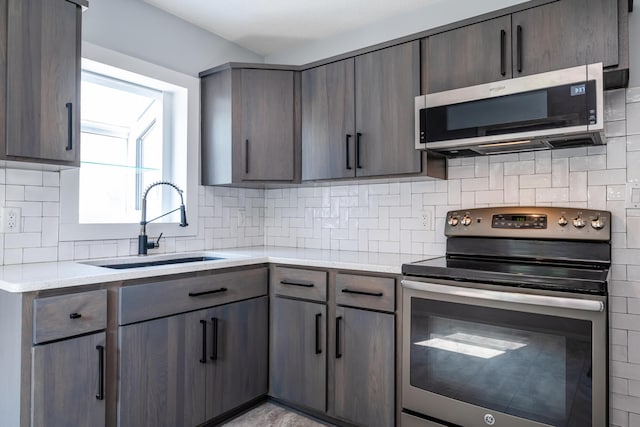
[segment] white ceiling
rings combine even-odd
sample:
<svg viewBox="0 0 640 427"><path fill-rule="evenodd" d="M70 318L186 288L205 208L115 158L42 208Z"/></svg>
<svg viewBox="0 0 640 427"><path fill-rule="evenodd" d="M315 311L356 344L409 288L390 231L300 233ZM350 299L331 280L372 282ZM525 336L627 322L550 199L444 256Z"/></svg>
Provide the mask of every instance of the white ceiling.
<svg viewBox="0 0 640 427"><path fill-rule="evenodd" d="M368 25L397 15L406 14L442 0L207 0L143 0L149 4L155 6L250 50L265 56L299 43L326 38L343 32Z"/></svg>

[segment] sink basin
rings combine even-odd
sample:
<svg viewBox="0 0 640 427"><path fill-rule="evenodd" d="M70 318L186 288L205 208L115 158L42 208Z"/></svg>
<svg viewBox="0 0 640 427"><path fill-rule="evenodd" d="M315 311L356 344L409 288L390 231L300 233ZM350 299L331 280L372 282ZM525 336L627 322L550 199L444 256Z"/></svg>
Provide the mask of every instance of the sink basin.
<svg viewBox="0 0 640 427"><path fill-rule="evenodd" d="M187 263L207 261L212 261L225 259L226 258L211 256L193 256L189 257L183 257L159 259L140 261L125 262L119 263L112 262L96 263L91 262L91 265L114 269L126 269L146 267L167 265Z"/></svg>

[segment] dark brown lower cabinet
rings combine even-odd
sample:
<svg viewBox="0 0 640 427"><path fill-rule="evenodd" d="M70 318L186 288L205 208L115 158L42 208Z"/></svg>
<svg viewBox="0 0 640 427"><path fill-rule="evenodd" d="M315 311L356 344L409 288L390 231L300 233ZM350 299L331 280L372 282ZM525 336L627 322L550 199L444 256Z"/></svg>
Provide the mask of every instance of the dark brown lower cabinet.
<svg viewBox="0 0 640 427"><path fill-rule="evenodd" d="M394 375L395 365L395 322L393 314L337 306L336 310L335 385L335 416L360 426L375 427L386 427L394 425L395 410Z"/></svg>
<svg viewBox="0 0 640 427"><path fill-rule="evenodd" d="M267 296L120 327L119 338L119 372L118 425L122 427L155 426L196 426L267 392L268 312L268 301Z"/></svg>
<svg viewBox="0 0 640 427"><path fill-rule="evenodd" d="M213 418L268 392L268 297L263 297L217 307L208 311L207 321L211 322L211 352L209 358L207 376L207 395L206 415L207 419Z"/></svg>
<svg viewBox="0 0 640 427"><path fill-rule="evenodd" d="M302 407L322 412L326 412L326 354L326 305L322 304L279 297L273 297L272 302L272 351L270 360L271 366L271 395Z"/></svg>
<svg viewBox="0 0 640 427"><path fill-rule="evenodd" d="M104 373L104 359L105 333L101 332L75 338L34 346L32 350L32 402L31 423L32 427L100 426L105 426Z"/></svg>

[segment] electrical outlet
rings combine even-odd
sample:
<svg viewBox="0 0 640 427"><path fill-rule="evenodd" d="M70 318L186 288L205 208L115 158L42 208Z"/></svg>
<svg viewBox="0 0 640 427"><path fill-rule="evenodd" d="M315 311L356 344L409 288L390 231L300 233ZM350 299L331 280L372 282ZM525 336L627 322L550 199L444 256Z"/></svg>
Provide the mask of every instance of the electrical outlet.
<svg viewBox="0 0 640 427"><path fill-rule="evenodd" d="M7 207L2 209L2 231L5 233L16 233L20 232L21 224L21 209L14 207Z"/></svg>
<svg viewBox="0 0 640 427"><path fill-rule="evenodd" d="M432 212L425 210L423 210L420 216L422 228L426 230L433 230Z"/></svg>

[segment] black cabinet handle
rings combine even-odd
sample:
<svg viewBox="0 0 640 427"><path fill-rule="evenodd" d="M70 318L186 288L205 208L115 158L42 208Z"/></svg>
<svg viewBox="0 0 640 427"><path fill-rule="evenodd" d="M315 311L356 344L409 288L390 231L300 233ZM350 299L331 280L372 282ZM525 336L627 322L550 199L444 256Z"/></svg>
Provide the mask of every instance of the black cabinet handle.
<svg viewBox="0 0 640 427"><path fill-rule="evenodd" d="M322 352L320 336L321 332L320 327L321 329L321 320L322 314L318 313L315 317L315 354L321 354Z"/></svg>
<svg viewBox="0 0 640 427"><path fill-rule="evenodd" d="M296 282L285 279L284 279L280 281L280 284L284 285L293 286L306 287L311 288L309 287L314 287L314 283L311 282L299 281Z"/></svg>
<svg viewBox="0 0 640 427"><path fill-rule="evenodd" d="M98 367L99 371L98 384L98 391L96 395L96 400L104 400L104 346L100 345L96 345L96 350L98 350Z"/></svg>
<svg viewBox="0 0 640 427"><path fill-rule="evenodd" d="M245 141L245 174L248 174L249 172L249 141L247 138Z"/></svg>
<svg viewBox="0 0 640 427"><path fill-rule="evenodd" d="M224 292L225 292L229 289L223 287L223 288L199 292L190 292L189 291L188 296L192 297L196 297L206 295Z"/></svg>
<svg viewBox="0 0 640 427"><path fill-rule="evenodd" d="M352 168L350 164L350 157L349 142L352 135L348 134L346 136L346 169L348 170L352 170Z"/></svg>
<svg viewBox="0 0 640 427"><path fill-rule="evenodd" d="M362 133L357 132L359 133L356 133L356 168L360 169L362 168L361 164L360 155L360 149L361 139Z"/></svg>
<svg viewBox="0 0 640 427"><path fill-rule="evenodd" d="M502 76L506 76L506 31L501 29L500 34L500 73Z"/></svg>
<svg viewBox="0 0 640 427"><path fill-rule="evenodd" d="M336 349L336 359L338 359L342 357L341 343L340 328L340 324L342 320L342 316L340 316L336 318L336 345L335 343Z"/></svg>
<svg viewBox="0 0 640 427"><path fill-rule="evenodd" d="M523 37L523 30L521 25L517 25L517 69L518 73L521 73L523 68L522 63Z"/></svg>
<svg viewBox="0 0 640 427"><path fill-rule="evenodd" d="M68 151L69 151L73 149L73 104L71 103L66 103L66 105L68 116L68 137L67 146L64 148Z"/></svg>
<svg viewBox="0 0 640 427"><path fill-rule="evenodd" d="M211 361L216 361L218 358L218 320L217 318L213 318L211 319L213 328L212 336L213 344L212 353L210 357Z"/></svg>
<svg viewBox="0 0 640 427"><path fill-rule="evenodd" d="M69 315L70 319L78 319L82 317L83 316L79 313L72 313Z"/></svg>
<svg viewBox="0 0 640 427"><path fill-rule="evenodd" d="M381 292L371 292L367 291L353 290L345 288L341 291L344 293L354 294L361 295L371 296L378 297L382 297L384 294Z"/></svg>
<svg viewBox="0 0 640 427"><path fill-rule="evenodd" d="M200 320L200 322L202 326L202 352L201 356L200 363L206 364L207 363L206 356L206 349L207 345L206 340L206 332L207 322L204 320Z"/></svg>

